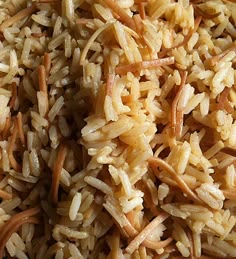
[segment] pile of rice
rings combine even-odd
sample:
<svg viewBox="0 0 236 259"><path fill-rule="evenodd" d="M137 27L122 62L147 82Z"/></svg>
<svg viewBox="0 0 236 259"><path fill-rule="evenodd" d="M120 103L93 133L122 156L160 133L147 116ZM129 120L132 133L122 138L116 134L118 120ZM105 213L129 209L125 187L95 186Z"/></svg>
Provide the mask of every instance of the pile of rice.
<svg viewBox="0 0 236 259"><path fill-rule="evenodd" d="M236 257L236 36L236 2L227 0L72 0L0 0L0 258L57 258L109 258L113 259L178 258L227 258Z"/></svg>

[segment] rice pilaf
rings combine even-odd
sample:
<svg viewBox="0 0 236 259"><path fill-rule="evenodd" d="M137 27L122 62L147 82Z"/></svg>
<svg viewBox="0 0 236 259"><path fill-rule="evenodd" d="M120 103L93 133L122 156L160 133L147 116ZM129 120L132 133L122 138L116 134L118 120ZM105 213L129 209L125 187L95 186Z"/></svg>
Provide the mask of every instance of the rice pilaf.
<svg viewBox="0 0 236 259"><path fill-rule="evenodd" d="M236 258L236 83L236 3L232 0L96 0L0 0L0 257L25 259L70 258L142 258Z"/></svg>

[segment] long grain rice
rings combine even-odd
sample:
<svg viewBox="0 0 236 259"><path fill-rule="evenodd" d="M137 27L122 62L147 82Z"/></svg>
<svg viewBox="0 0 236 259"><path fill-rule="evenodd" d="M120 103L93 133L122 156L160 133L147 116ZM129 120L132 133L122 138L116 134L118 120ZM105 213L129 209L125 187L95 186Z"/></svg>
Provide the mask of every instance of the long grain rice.
<svg viewBox="0 0 236 259"><path fill-rule="evenodd" d="M236 132L235 112L236 102L235 80L236 36L236 4L229 0L192 1L148 0L61 0L0 0L0 209L0 258L71 258L205 258L212 257L227 258L236 257L236 190L235 156Z"/></svg>

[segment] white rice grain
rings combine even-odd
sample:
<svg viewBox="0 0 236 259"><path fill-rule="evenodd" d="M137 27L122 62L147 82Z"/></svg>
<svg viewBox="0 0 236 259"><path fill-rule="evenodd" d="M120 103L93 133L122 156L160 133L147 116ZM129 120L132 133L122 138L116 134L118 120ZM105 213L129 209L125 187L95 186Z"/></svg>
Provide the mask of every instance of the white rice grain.
<svg viewBox="0 0 236 259"><path fill-rule="evenodd" d="M76 216L79 210L81 202L81 193L79 193L77 192L74 196L72 200L71 205L69 211L69 217L71 221L72 219L72 221L76 219Z"/></svg>
<svg viewBox="0 0 236 259"><path fill-rule="evenodd" d="M50 110L48 114L48 119L49 117L50 122L52 122L58 114L61 109L62 108L64 104L64 100L63 96L62 96L58 98Z"/></svg>

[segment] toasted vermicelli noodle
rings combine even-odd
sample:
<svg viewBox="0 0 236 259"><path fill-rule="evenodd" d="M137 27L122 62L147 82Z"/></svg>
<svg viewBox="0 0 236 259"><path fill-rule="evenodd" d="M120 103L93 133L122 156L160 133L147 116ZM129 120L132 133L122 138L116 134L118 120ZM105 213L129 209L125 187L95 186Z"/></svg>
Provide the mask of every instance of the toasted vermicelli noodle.
<svg viewBox="0 0 236 259"><path fill-rule="evenodd" d="M236 257L236 110L236 2L227 0L53 0L0 0L0 258L58 258L232 258Z"/></svg>

